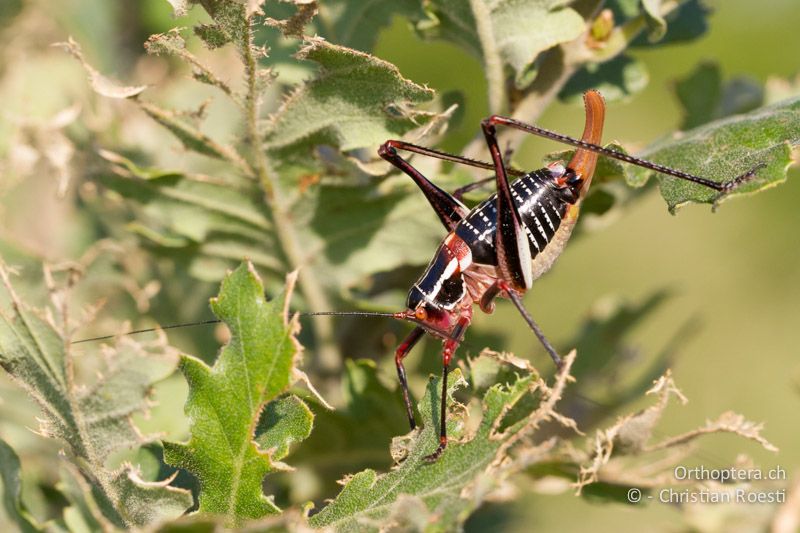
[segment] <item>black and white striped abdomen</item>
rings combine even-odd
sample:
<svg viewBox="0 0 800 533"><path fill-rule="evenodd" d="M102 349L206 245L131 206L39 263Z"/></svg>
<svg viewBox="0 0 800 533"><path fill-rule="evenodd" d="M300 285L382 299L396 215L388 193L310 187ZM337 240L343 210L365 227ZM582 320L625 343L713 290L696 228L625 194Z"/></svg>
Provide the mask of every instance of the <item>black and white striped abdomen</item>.
<svg viewBox="0 0 800 533"><path fill-rule="evenodd" d="M521 216L522 222L530 244L531 256L534 258L541 253L552 239L560 225L569 205L560 197L556 188L551 185L553 178L549 169L540 169L517 179L510 184L513 198ZM496 193L478 205L456 227L455 233L471 247L473 262L488 265L498 265L494 243L497 224Z"/></svg>

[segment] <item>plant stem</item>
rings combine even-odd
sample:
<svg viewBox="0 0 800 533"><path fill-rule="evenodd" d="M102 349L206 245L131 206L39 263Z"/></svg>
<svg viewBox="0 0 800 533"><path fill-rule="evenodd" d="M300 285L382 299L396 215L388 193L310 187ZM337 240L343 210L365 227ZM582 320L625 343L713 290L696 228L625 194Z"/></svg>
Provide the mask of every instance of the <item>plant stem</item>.
<svg viewBox="0 0 800 533"><path fill-rule="evenodd" d="M644 15L639 15L614 30L608 41L608 48L599 56L587 49L583 37L555 48L548 52L539 70L539 74L513 110L512 118L526 122L535 122L555 98L572 75L590 61L603 62L610 60L623 52L631 41L637 37L646 26ZM508 146L513 150L517 150L527 135L523 132L511 129L498 131L498 141L503 147ZM485 154L485 142L482 135L478 135L464 150L464 155L473 158L479 158ZM599 1L593 1L574 6L587 20L591 20L602 5ZM661 15L666 16L683 4L687 0L668 0L661 5ZM470 0L473 3L480 0Z"/></svg>
<svg viewBox="0 0 800 533"><path fill-rule="evenodd" d="M488 89L488 95L489 109L492 114L499 114L505 112L506 104L505 78L503 68L503 61L498 49L491 18L491 12L484 0L470 0L470 5L475 21L477 32L483 53Z"/></svg>
<svg viewBox="0 0 800 533"><path fill-rule="evenodd" d="M243 61L246 73L247 89L245 99L245 116L247 131L247 141L251 148L255 174L264 192L265 200L269 208L279 245L283 252L290 271L299 269L298 279L300 288L309 307L316 311L332 309L330 303L322 287L310 270L301 268L306 261L297 235L291 223L291 213L286 211L285 206L287 202L281 201L279 185L270 168L269 162L261 144L262 135L258 127L259 109L258 78L258 67L252 44L251 17L246 18L242 48ZM332 319L327 316L318 316L314 326L314 334L316 341L319 366L326 371L338 371L341 367L341 358L335 345Z"/></svg>

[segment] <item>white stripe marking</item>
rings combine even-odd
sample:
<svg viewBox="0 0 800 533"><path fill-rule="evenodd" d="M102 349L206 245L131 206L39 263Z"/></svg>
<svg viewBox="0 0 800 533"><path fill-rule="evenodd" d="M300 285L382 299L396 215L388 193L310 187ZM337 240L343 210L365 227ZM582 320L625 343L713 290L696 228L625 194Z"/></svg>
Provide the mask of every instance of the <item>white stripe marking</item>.
<svg viewBox="0 0 800 533"><path fill-rule="evenodd" d="M553 231L555 231L555 228L552 222L543 205L540 205L540 208L548 223L548 224Z"/></svg>
<svg viewBox="0 0 800 533"><path fill-rule="evenodd" d="M458 260L454 257L448 264L445 269L442 275L437 280L433 287L430 295L426 294L426 297L430 303L436 303L434 300L440 291L444 280L449 279L456 270L459 264Z"/></svg>

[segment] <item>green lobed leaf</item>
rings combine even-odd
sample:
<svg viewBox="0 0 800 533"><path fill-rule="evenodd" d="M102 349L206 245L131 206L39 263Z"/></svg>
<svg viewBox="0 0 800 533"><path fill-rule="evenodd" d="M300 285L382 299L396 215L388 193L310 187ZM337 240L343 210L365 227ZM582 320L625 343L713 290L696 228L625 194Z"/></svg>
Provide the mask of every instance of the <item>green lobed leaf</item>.
<svg viewBox="0 0 800 533"><path fill-rule="evenodd" d="M106 464L111 454L120 450L134 448L148 441L132 423L132 415L147 410L153 384L171 374L176 364L176 358L159 341L150 346L138 343L129 338L119 339L114 347L104 347L96 379L90 383L76 383L74 372L75 360L68 349L69 343L44 315L27 307L15 295L6 271L0 267L0 273L12 300L12 312L0 311L0 365L39 405L44 415L39 430L44 436L58 439L66 445L68 457L80 468L81 473L91 485L102 514L118 527L143 526L160 519L178 516L192 503L188 492L168 487L166 482L157 486L133 478L124 491L113 481L134 471L130 464L115 471L107 469ZM148 512L129 514L129 510L140 503L134 486L149 492Z"/></svg>
<svg viewBox="0 0 800 533"><path fill-rule="evenodd" d="M566 373L560 376L555 389L547 389L532 369L524 363L509 383L495 383L481 395L482 417L474 433L466 432L463 407L453 403L452 396L454 391L466 385L459 368L448 377L448 447L439 459L431 464L422 459L438 446L438 408L441 379L432 379L423 397L418 404L422 428L394 441L393 456L401 463L392 470L380 475L372 470L365 470L350 477L338 497L310 519L312 527L327 527L337 531L377 531L383 527L411 527L446 531L459 529L468 515L513 470L512 461L500 462L497 457L506 454L513 445L553 414L552 408L565 382ZM568 368L575 357L572 353L567 359Z"/></svg>
<svg viewBox="0 0 800 533"><path fill-rule="evenodd" d="M28 512L21 500L20 461L12 447L0 438L0 488L3 504L7 518L13 521L23 533L29 533L42 530L35 520Z"/></svg>
<svg viewBox="0 0 800 533"><path fill-rule="evenodd" d="M491 21L493 46L497 48L504 62L513 68L517 85L523 88L533 80L533 63L540 53L559 44L577 39L586 29L585 20L574 10L566 6L562 0L498 0L487 3ZM450 40L478 57L483 57L483 45L476 28L475 17L469 0L431 0L425 4L429 19L418 24L418 29L425 36Z"/></svg>
<svg viewBox="0 0 800 533"><path fill-rule="evenodd" d="M792 148L800 144L800 98L794 98L744 114L721 119L656 142L638 156L719 182L729 180L761 164L766 165L757 172L757 177L738 188L726 197L752 193L777 185L786 179L786 170L792 162L791 154ZM718 204L720 198L716 191L686 181L659 175L660 190L671 211L689 202ZM642 186L655 172L627 165L627 181L634 186Z"/></svg>
<svg viewBox="0 0 800 533"><path fill-rule="evenodd" d="M414 106L432 99L433 91L403 78L394 65L364 53L341 46L334 45L315 37L297 54L299 58L315 62L320 66L318 74L291 94L274 116L266 140L266 145L271 151L291 149L309 153L317 144L329 144L346 151L367 147L373 148L387 139L400 136L430 120L435 114L418 111Z"/></svg>
<svg viewBox="0 0 800 533"><path fill-rule="evenodd" d="M182 356L180 368L189 383L190 390L185 410L190 419L190 437L187 443L164 442L164 454L166 463L189 470L200 482L199 512L223 516L230 527L280 511L271 499L262 493L263 476L282 467L275 455L286 442L278 440L275 450L261 450L254 439L257 424L266 403L281 394L290 384L299 346L294 338L297 324L288 320L286 313L294 279L291 275L284 293L268 303L265 299L263 286L251 263L244 263L223 280L219 296L211 301L212 310L231 330L231 339L222 349L213 368L191 356ZM283 432L282 438L301 438L296 432ZM271 442L274 436L266 436L264 441Z"/></svg>
<svg viewBox="0 0 800 533"><path fill-rule="evenodd" d="M279 460L287 456L292 444L300 442L310 436L314 421L314 415L306 404L298 396L291 395L271 401L267 404L258 425L255 441L262 450L272 450L272 459Z"/></svg>

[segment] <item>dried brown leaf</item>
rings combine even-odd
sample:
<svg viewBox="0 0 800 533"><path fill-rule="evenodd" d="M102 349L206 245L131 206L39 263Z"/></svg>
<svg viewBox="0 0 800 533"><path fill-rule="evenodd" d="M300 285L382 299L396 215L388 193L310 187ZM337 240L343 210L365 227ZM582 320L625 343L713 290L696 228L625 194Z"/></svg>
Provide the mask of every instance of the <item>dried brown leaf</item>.
<svg viewBox="0 0 800 533"><path fill-rule="evenodd" d="M122 99L132 98L143 92L148 86L126 86L105 76L91 66L85 59L78 43L71 36L67 42L56 43L54 46L59 46L79 60L89 76L89 80L92 87L98 94L111 98Z"/></svg>

